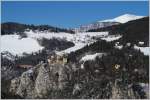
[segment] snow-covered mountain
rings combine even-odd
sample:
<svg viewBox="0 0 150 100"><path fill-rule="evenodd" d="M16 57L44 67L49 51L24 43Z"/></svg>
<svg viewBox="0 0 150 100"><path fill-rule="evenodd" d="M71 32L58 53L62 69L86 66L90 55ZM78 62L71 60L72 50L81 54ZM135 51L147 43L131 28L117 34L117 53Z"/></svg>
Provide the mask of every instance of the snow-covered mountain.
<svg viewBox="0 0 150 100"><path fill-rule="evenodd" d="M65 40L73 43L75 45L72 47L67 49L60 52L57 52L58 54L61 53L59 54L66 52L64 53L69 53L76 50L81 48L88 44L93 43L95 40L92 39L92 37L97 37L99 36L102 40L111 41L118 39L122 37L121 35L115 36L109 35L109 30L105 30L105 32L84 32L91 29L100 28L114 25L115 24L124 23L128 21L137 19L142 18L144 17L142 16L138 16L129 14L125 14L125 15L120 16L113 19L105 20L96 22L96 23L91 24L80 27L77 33L73 34L68 33L64 32L56 32L42 31L29 29L24 31L23 33L27 36L22 38L21 38L19 34L15 34L15 33L10 35L6 34L1 36L1 47L2 45L1 51L3 52L7 51L11 53L13 54L11 55L22 55L24 52L29 54L33 52L36 52L45 48L43 46L39 44L38 40L44 38L49 39L56 38L61 39L65 39ZM132 32L133 34L133 31Z"/></svg>
<svg viewBox="0 0 150 100"><path fill-rule="evenodd" d="M115 25L121 23L125 23L129 21L139 19L145 17L143 16L139 16L131 14L125 14L123 15L122 15L112 19L103 20L99 21L89 24L85 25L81 25L79 28L75 28L74 31L77 32L85 32L92 29L96 29L105 27Z"/></svg>
<svg viewBox="0 0 150 100"><path fill-rule="evenodd" d="M143 16L139 16L131 14L126 14L119 16L115 18L106 20L98 21L101 22L114 22L125 23L129 21L139 19L145 17Z"/></svg>

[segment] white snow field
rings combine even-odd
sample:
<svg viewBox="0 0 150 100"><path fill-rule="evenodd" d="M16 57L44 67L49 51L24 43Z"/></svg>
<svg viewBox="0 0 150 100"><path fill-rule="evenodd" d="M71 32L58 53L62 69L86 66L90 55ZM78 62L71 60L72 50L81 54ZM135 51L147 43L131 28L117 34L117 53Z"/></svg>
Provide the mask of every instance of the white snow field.
<svg viewBox="0 0 150 100"><path fill-rule="evenodd" d="M122 15L118 17L111 19L99 21L100 22L114 22L125 23L129 21L139 19L145 17L143 16L138 16L131 14L126 14Z"/></svg>
<svg viewBox="0 0 150 100"><path fill-rule="evenodd" d="M30 31L25 31L25 33L27 36L27 38L24 38L20 39L19 35L2 35L1 38L1 52L3 52L7 51L13 54L13 55L17 55L22 56L23 53L27 53L29 54L33 52L36 52L43 49L45 47L40 46L38 43L37 39L48 38L46 39L57 38L66 39L68 41L74 42L75 46L62 51L57 51L58 54L67 53L71 53L69 52L75 51L79 49L84 47L86 45L94 42L95 40L91 38L94 37L103 37L108 35L108 32L94 32L78 33L74 34L66 33L60 33L44 32L36 31L28 30Z"/></svg>
<svg viewBox="0 0 150 100"><path fill-rule="evenodd" d="M73 40L73 34L66 33L60 32L62 33L47 32L46 31L44 32L37 31L35 32L31 30L29 31L25 31L25 32L29 38L40 39L45 38L50 39L55 37L55 38L68 39L66 40L71 41L72 38Z"/></svg>
<svg viewBox="0 0 150 100"><path fill-rule="evenodd" d="M45 47L40 46L38 43L37 39L48 38L46 39L56 38L67 39L65 40L70 41L74 43L76 45L74 46L69 48L61 51L56 51L57 54L60 54L73 52L84 47L85 46L94 43L96 40L93 39L93 37L99 37L103 40L107 40L105 41L109 42L120 39L123 36L119 35L109 35L109 33L107 32L88 32L72 34L68 33L62 33L39 32L41 31L34 32L32 30L28 31L25 31L26 35L27 33L27 38L24 38L20 39L19 35L13 34L15 35L2 35L1 38L1 52L9 51L12 55L17 55L22 56L23 53L27 53L29 54L33 52L36 52L43 49ZM150 48L148 47L139 47L135 45L134 48L136 49L140 49L145 55L149 55L150 53ZM121 46L116 46L116 48L120 49L123 47Z"/></svg>
<svg viewBox="0 0 150 100"><path fill-rule="evenodd" d="M40 46L36 40L31 38L25 38L19 39L19 35L2 35L1 38L1 52L6 51L10 52L11 53L13 54L11 55L19 55L21 56L24 52L27 53L37 52L38 50L42 50L43 48L44 47Z"/></svg>
<svg viewBox="0 0 150 100"><path fill-rule="evenodd" d="M86 32L84 33L79 33L73 34L73 38L72 40L71 38L72 42L76 45L72 47L62 51L58 52L55 52L59 55L66 53L70 53L82 48L87 45L94 43L96 40L92 39L92 37L104 37L108 36L108 32Z"/></svg>
<svg viewBox="0 0 150 100"><path fill-rule="evenodd" d="M150 55L150 47L139 47L135 45L134 44L134 49L139 50L145 54L143 55Z"/></svg>
<svg viewBox="0 0 150 100"><path fill-rule="evenodd" d="M56 38L67 39L65 40L71 41L75 43L79 41L81 42L81 41L85 42L84 41L94 36L98 36L101 37L109 35L108 34L108 32L92 32L78 33L74 34L59 32L61 33L56 33L52 32L54 33L47 32L43 33L44 32L38 32L36 33L31 30L26 32L24 33L26 33L28 37L37 39L44 38L50 39L55 37Z"/></svg>

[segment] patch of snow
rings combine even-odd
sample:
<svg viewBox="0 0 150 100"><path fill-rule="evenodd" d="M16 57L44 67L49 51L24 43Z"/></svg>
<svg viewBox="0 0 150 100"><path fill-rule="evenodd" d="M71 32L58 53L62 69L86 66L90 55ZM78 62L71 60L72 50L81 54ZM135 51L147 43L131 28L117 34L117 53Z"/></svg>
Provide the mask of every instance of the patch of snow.
<svg viewBox="0 0 150 100"><path fill-rule="evenodd" d="M135 67L134 72L138 72L138 68L137 70Z"/></svg>
<svg viewBox="0 0 150 100"><path fill-rule="evenodd" d="M89 37L96 36L108 36L110 34L107 32L83 32L81 33L77 33L77 35L85 37L86 36L91 36Z"/></svg>
<svg viewBox="0 0 150 100"><path fill-rule="evenodd" d="M11 52L4 51L0 53L2 54L0 55L4 58L8 58L6 59L13 61L15 60L15 56L10 53Z"/></svg>
<svg viewBox="0 0 150 100"><path fill-rule="evenodd" d="M98 22L114 22L125 23L129 21L139 19L145 17L143 16L138 16L131 14L126 14L122 15L113 19L111 19L100 21Z"/></svg>
<svg viewBox="0 0 150 100"><path fill-rule="evenodd" d="M126 43L126 46L129 46L127 47L131 46L131 43Z"/></svg>
<svg viewBox="0 0 150 100"><path fill-rule="evenodd" d="M149 96L149 84L147 83L139 83L139 84L143 89L143 91L147 94L145 95Z"/></svg>
<svg viewBox="0 0 150 100"><path fill-rule="evenodd" d="M119 44L121 43L117 42L115 44L115 48L120 49L124 48L122 47L124 46Z"/></svg>
<svg viewBox="0 0 150 100"><path fill-rule="evenodd" d="M140 41L139 44L142 45L145 43Z"/></svg>
<svg viewBox="0 0 150 100"><path fill-rule="evenodd" d="M143 55L150 55L150 47L139 47L135 45L134 44L134 49L139 50L145 54Z"/></svg>
<svg viewBox="0 0 150 100"><path fill-rule="evenodd" d="M91 38L94 37L103 37L108 36L108 32L82 32L84 33L79 33L73 34L73 38L72 39L71 38L72 42L76 45L65 50L59 52L55 52L59 55L65 53L70 53L80 49L87 45L89 45L95 42L96 41Z"/></svg>
<svg viewBox="0 0 150 100"><path fill-rule="evenodd" d="M85 63L81 64L81 69L84 69L84 64Z"/></svg>
<svg viewBox="0 0 150 100"><path fill-rule="evenodd" d="M104 53L94 53L96 54L86 55L83 57L82 57L80 61L86 61L91 60L95 60L96 57L99 56L97 57L102 57L103 54L106 54Z"/></svg>
<svg viewBox="0 0 150 100"><path fill-rule="evenodd" d="M95 70L95 73L99 73L100 71L99 70Z"/></svg>
<svg viewBox="0 0 150 100"><path fill-rule="evenodd" d="M34 70L30 69L26 72L30 74L34 72L32 71Z"/></svg>
<svg viewBox="0 0 150 100"><path fill-rule="evenodd" d="M109 42L120 39L122 36L120 35L109 35L106 37L100 39L105 40L108 42Z"/></svg>
<svg viewBox="0 0 150 100"><path fill-rule="evenodd" d="M140 86L145 87L146 86L147 88L148 84L144 83L139 83L139 85L142 85Z"/></svg>
<svg viewBox="0 0 150 100"><path fill-rule="evenodd" d="M19 39L19 35L2 35L1 38L1 52L5 51L9 51L9 52L13 54L11 55L22 55L25 51L25 53L29 53L36 52L43 49L43 47L39 45L37 41L35 39L29 38L25 38Z"/></svg>
<svg viewBox="0 0 150 100"><path fill-rule="evenodd" d="M38 31L35 33L35 32L31 30L29 31L24 32L26 33L28 37L38 39L46 38L47 39L58 38L62 39L66 39L67 41L71 41L72 38L73 40L73 34L66 33L62 32L61 33L47 32L43 32L45 33Z"/></svg>
<svg viewBox="0 0 150 100"><path fill-rule="evenodd" d="M115 46L115 48L120 49L124 48L123 47L123 45L117 45L119 46Z"/></svg>
<svg viewBox="0 0 150 100"><path fill-rule="evenodd" d="M118 46L119 44L119 42L117 42L116 41L115 46Z"/></svg>

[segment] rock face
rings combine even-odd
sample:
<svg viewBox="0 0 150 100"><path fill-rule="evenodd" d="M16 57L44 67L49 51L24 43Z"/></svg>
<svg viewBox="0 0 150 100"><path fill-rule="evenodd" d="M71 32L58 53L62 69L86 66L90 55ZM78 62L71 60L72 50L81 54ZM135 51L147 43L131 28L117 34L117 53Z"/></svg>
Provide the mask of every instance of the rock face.
<svg viewBox="0 0 150 100"><path fill-rule="evenodd" d="M20 95L18 96L23 97L32 98L34 90L34 80L31 78L33 77L32 72L31 74L28 70L27 72L25 72L19 77L12 80L11 79L10 92L15 95Z"/></svg>
<svg viewBox="0 0 150 100"><path fill-rule="evenodd" d="M12 80L11 79L10 93L11 91L14 95L18 95L22 97L29 98L46 98L47 94L48 96L49 91L54 90L61 90L66 87L67 81L67 76L66 72L65 72L67 68L65 66L61 65L53 65L41 64L25 72L19 77Z"/></svg>
<svg viewBox="0 0 150 100"><path fill-rule="evenodd" d="M134 84L126 84L123 80L118 78L118 80L116 79L112 80L111 77L106 76L105 74L98 76L98 73L95 77L95 75L91 73L93 71L90 69L82 69L78 67L80 65L74 64L53 64L51 65L46 63L42 63L32 68L27 71L23 72L23 74L19 77L12 79L10 85L9 92L14 95L20 96L22 98L31 99L42 98L60 99L58 98L65 99L70 98L77 99L104 99L108 98L117 99L125 99L146 98L145 93L141 91L140 87ZM73 68L75 67L76 69Z"/></svg>

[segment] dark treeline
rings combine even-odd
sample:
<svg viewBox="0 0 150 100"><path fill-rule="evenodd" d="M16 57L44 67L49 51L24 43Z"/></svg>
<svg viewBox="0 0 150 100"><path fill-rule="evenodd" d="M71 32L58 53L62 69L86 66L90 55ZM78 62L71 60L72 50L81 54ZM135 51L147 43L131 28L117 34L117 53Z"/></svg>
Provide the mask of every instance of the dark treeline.
<svg viewBox="0 0 150 100"><path fill-rule="evenodd" d="M104 40L100 40L90 45L87 45L81 49L80 49L75 52L71 52L68 56L70 61L74 61L72 62L79 60L77 59L81 59L79 58L83 56L87 53L90 52L96 52L94 53L98 52L102 52L100 53L107 52L108 52L112 50L112 49L116 49L113 47L113 42L107 42Z"/></svg>
<svg viewBox="0 0 150 100"><path fill-rule="evenodd" d="M65 29L52 26L48 25L36 25L30 24L32 25L23 24L12 22L8 22L6 23L2 23L1 26L1 35L10 34L19 33L17 34L22 34L25 30L26 29L36 30L43 31L48 30L46 31L53 32L62 32L75 33L71 30Z"/></svg>
<svg viewBox="0 0 150 100"><path fill-rule="evenodd" d="M132 71L135 69L137 69L141 71L139 76L137 76L141 78L135 79L136 80L134 81L148 82L149 66L149 57L144 55L140 50L135 50L133 47L133 45L129 46L125 46L121 49L117 49L113 47L115 42L108 42L101 40L103 41L98 41L88 46L88 45L83 48L69 54L69 58L70 62L80 62L78 61L82 58L81 57L90 52L91 53L97 53L97 52L101 53L105 53L108 54L104 56L100 59L98 58L94 61L87 61L87 63L84 63L88 66L91 66L91 68L94 68L94 66L99 66L104 67L102 68L106 70L101 72L105 72L108 75L112 76L112 69L111 69L113 65L118 64L120 65L127 70L129 74L132 74ZM133 77L135 78L135 76ZM141 74L142 73L144 74Z"/></svg>
<svg viewBox="0 0 150 100"><path fill-rule="evenodd" d="M55 50L59 50L57 51L62 50L63 50L68 48L74 46L74 43L71 42L66 40L67 39L55 38L49 39L43 38L39 40L38 39L39 44L44 47L45 47L46 50L51 50L49 51Z"/></svg>

